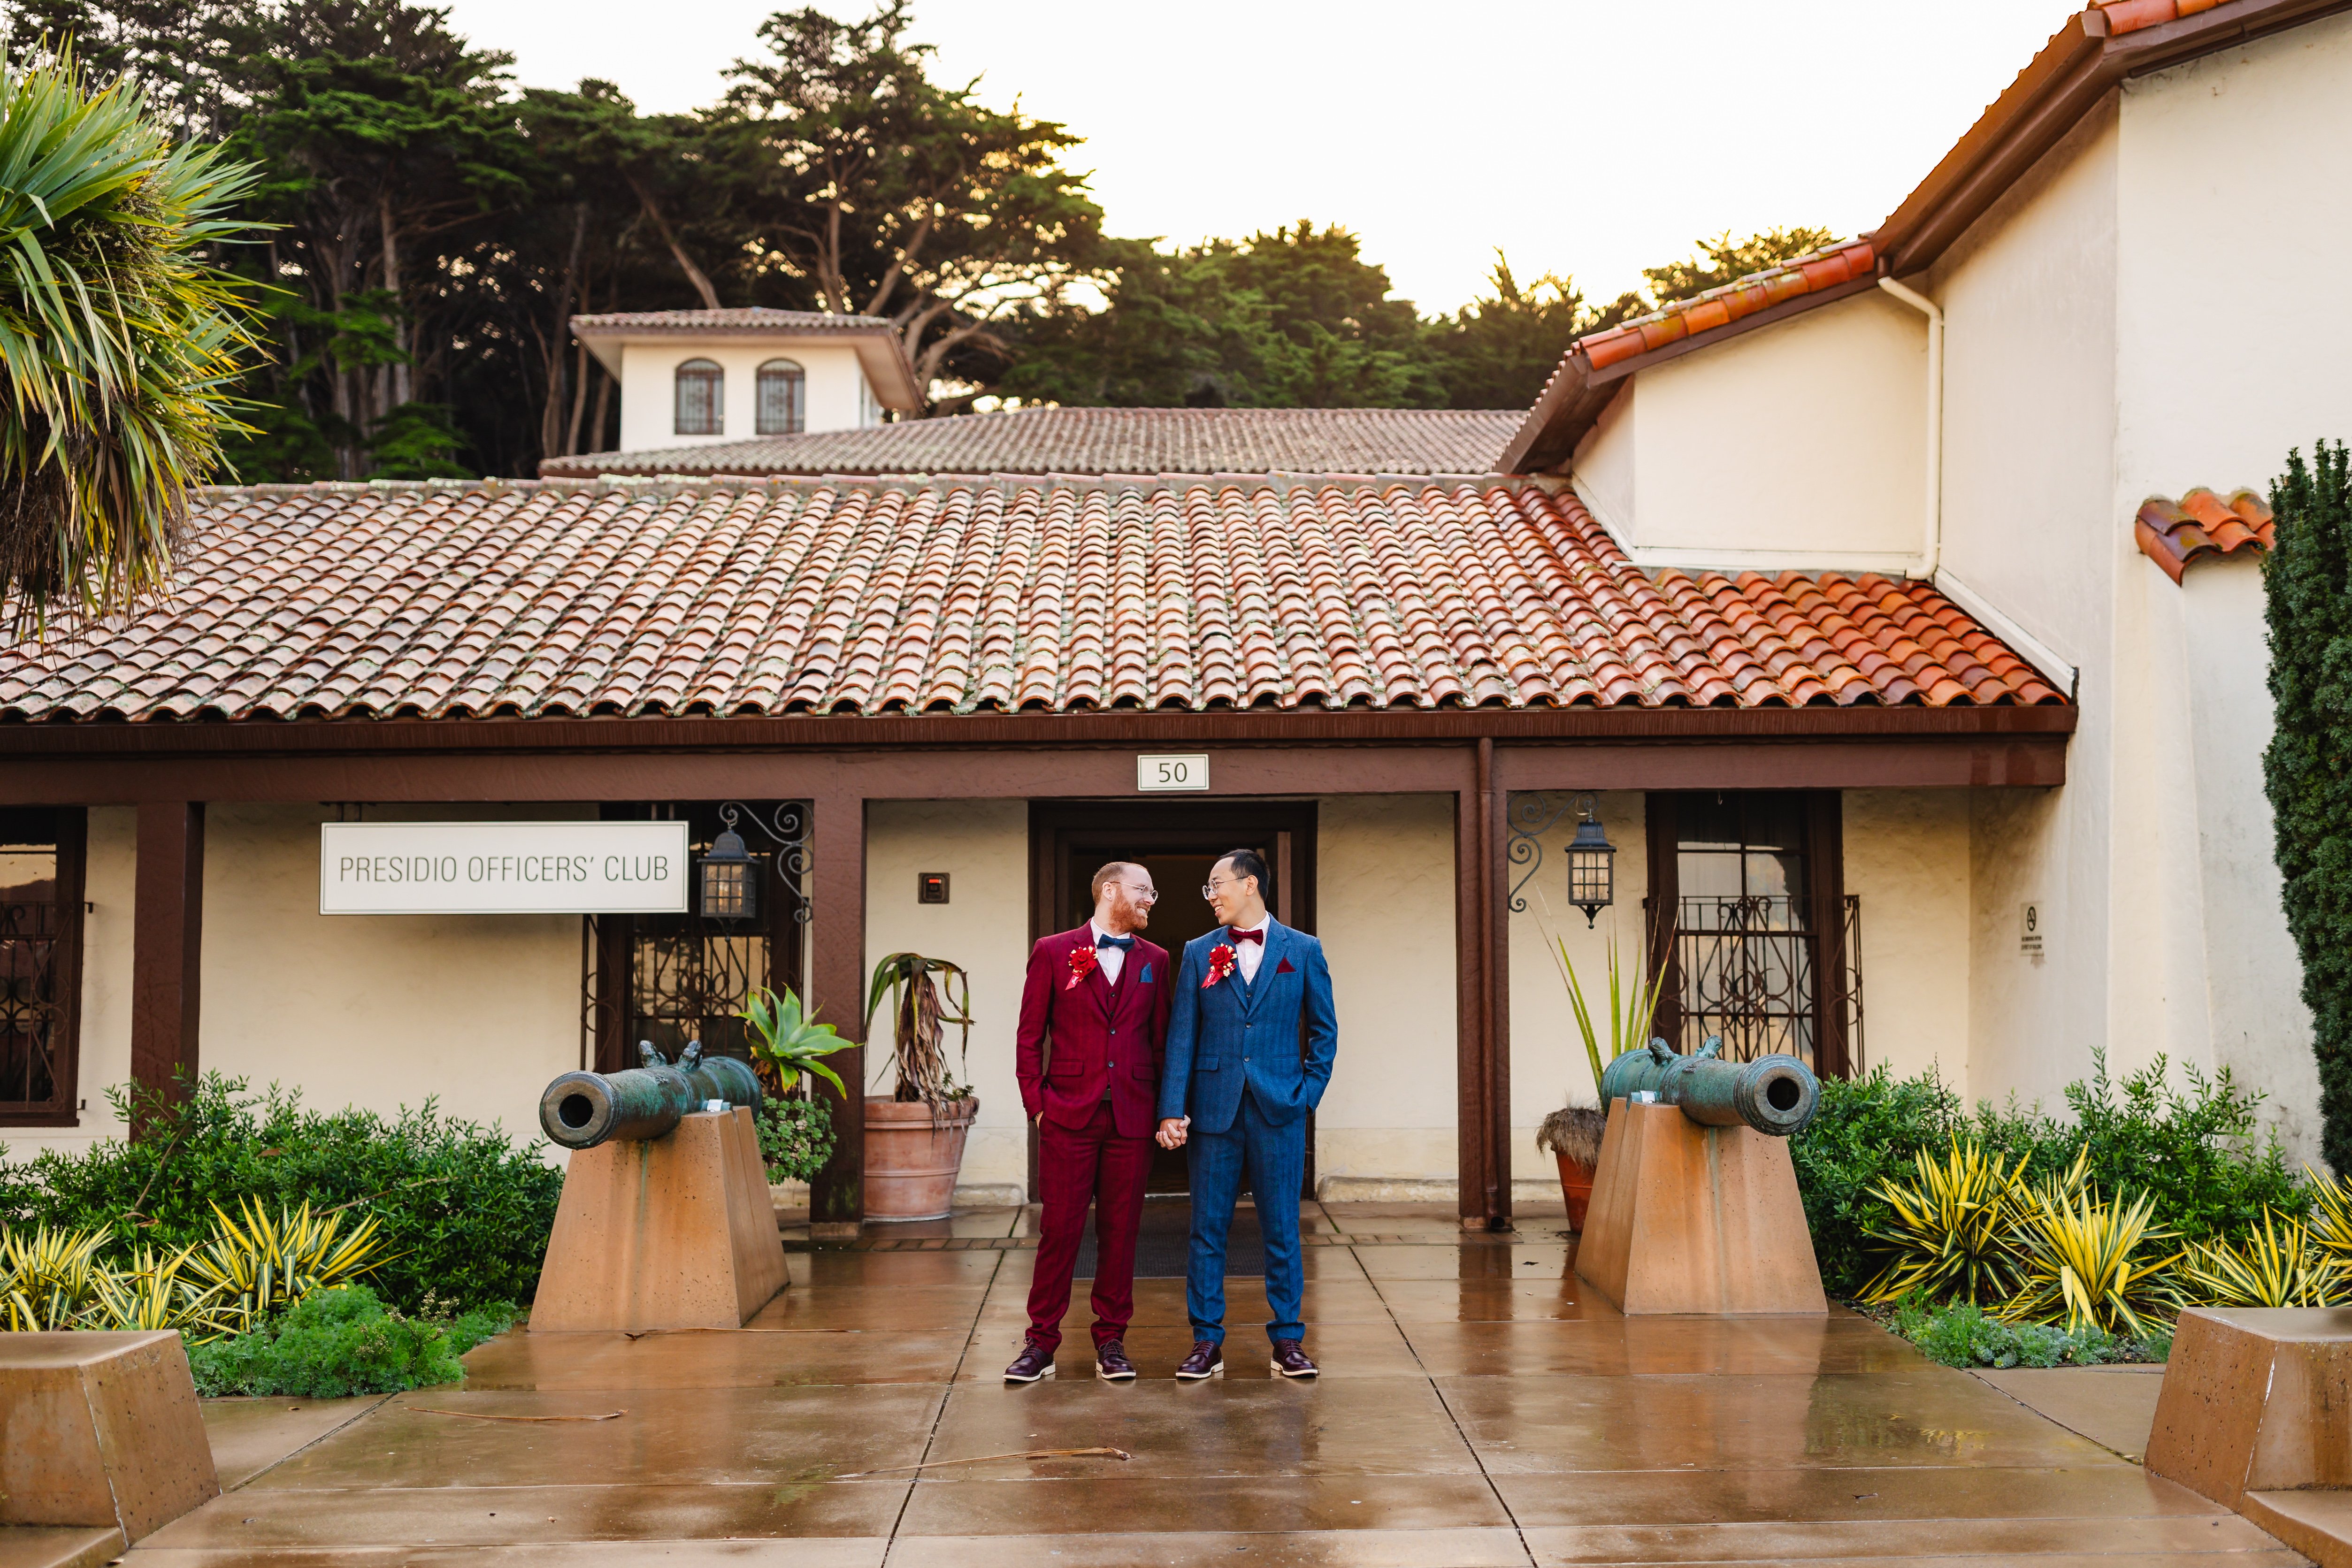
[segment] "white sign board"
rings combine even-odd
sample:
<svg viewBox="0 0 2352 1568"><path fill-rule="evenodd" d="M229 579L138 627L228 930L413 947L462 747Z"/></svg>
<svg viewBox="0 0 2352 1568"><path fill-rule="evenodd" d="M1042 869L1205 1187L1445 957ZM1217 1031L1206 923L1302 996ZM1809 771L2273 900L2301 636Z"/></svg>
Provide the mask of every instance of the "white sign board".
<svg viewBox="0 0 2352 1568"><path fill-rule="evenodd" d="M684 913L688 907L688 825L683 821L324 822L321 826L320 905L321 915Z"/></svg>
<svg viewBox="0 0 2352 1568"><path fill-rule="evenodd" d="M1142 755L1138 758L1138 790L1147 792L1184 791L1205 791L1209 789L1209 758L1204 754Z"/></svg>
<svg viewBox="0 0 2352 1568"><path fill-rule="evenodd" d="M2020 936L2020 951L2024 956L2038 959L2044 956L2044 946L2041 911L2037 902L2026 902L2021 905Z"/></svg>

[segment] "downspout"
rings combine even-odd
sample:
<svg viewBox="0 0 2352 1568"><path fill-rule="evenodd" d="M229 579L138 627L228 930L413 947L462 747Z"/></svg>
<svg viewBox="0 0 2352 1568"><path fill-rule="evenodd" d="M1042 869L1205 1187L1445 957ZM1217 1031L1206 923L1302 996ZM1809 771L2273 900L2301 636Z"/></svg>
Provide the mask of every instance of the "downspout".
<svg viewBox="0 0 2352 1568"><path fill-rule="evenodd" d="M1932 300L1888 276L1878 278L1879 287L1926 316L1927 330L1927 368L1925 506L1922 578L1932 582L1939 570L1941 538L1942 424L1944 314Z"/></svg>

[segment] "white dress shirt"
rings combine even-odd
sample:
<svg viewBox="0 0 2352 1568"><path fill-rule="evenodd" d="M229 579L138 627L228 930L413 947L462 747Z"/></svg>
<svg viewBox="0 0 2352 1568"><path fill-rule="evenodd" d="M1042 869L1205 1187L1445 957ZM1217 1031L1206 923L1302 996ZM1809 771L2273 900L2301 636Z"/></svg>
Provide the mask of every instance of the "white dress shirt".
<svg viewBox="0 0 2352 1568"><path fill-rule="evenodd" d="M1253 985L1265 956L1265 943L1262 938L1258 943L1235 941L1236 957L1244 983ZM1264 933L1269 930L1273 919L1269 913L1252 927L1229 927L1236 934L1244 930L1253 930Z"/></svg>
<svg viewBox="0 0 2352 1568"><path fill-rule="evenodd" d="M1095 948L1097 960L1107 984L1117 987L1129 949L1105 945L1104 938L1112 935L1095 922L1089 921L1090 940Z"/></svg>

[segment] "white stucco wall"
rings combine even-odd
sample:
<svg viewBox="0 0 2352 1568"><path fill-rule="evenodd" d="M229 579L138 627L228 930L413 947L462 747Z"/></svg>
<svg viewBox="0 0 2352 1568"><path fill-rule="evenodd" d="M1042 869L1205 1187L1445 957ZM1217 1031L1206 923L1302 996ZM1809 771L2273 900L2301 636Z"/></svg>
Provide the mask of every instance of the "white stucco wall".
<svg viewBox="0 0 2352 1568"><path fill-rule="evenodd" d="M2065 1084L2089 1071L2091 1047L2108 1039L2115 736L2119 703L2113 657L2115 561L2129 517L2114 513L2112 466L2116 393L2116 101L2098 107L1952 247L1925 284L1947 314L1941 570L2080 670L2081 724L2069 747L2067 785L2056 791L1979 790L1970 799L1969 1091L1974 1096L2056 1103ZM2042 909L2044 955L2037 961L2019 952L2021 905L2031 898Z"/></svg>
<svg viewBox="0 0 2352 1568"><path fill-rule="evenodd" d="M1924 528L1927 334L1921 316L1874 290L1637 372L1635 383L1581 444L1571 472L1581 486L1588 471L1603 516L1642 564L1900 570L1918 560Z"/></svg>
<svg viewBox="0 0 2352 1568"><path fill-rule="evenodd" d="M305 1103L320 1111L356 1105L389 1113L435 1096L446 1114L502 1125L524 1141L537 1141L537 1098L551 1077L580 1064L581 919L577 916L321 916L318 912L318 826L331 808L215 803L207 808L199 1053L203 1069L247 1079L257 1092L274 1082L300 1090ZM107 808L91 811L79 1092L88 1104L79 1127L47 1133L0 1132L16 1152L120 1134L101 1092L128 1080L136 848L136 811ZM372 820L551 820L593 814L593 807L369 808Z"/></svg>
<svg viewBox="0 0 2352 1568"><path fill-rule="evenodd" d="M1542 1174L1549 1162L1533 1145L1534 1131L1546 1114L1563 1104L1591 1105L1599 1103L1553 939L1561 939L1592 1014L1604 1062L1608 1056L1608 954L1613 938L1626 984L1642 967L1647 865L1644 797L1636 790L1601 794L1600 815L1607 839L1615 846L1615 902L1589 928L1583 912L1567 903L1567 849L1579 820L1570 808L1539 839L1543 856L1531 875L1516 865L1507 873L1528 907L1509 916L1508 941L1513 1149L1514 1171L1518 1174ZM1530 796L1514 796L1514 811L1527 809ZM1564 802L1562 795L1545 795L1545 809Z"/></svg>
<svg viewBox="0 0 2352 1568"><path fill-rule="evenodd" d="M768 337L754 339L672 336L629 341L622 346L620 450L635 451L756 439L756 374L760 364L779 357L798 362L804 371L805 432L853 429L879 420L855 350L836 340ZM677 366L696 358L713 361L724 371L722 433L709 435L688 435L676 433L675 372Z"/></svg>
<svg viewBox="0 0 2352 1568"><path fill-rule="evenodd" d="M1026 800L870 801L866 820L866 970L892 952L913 951L959 963L970 973L971 1018L967 1074L982 1103L968 1142L961 1182L967 1186L1007 1184L1026 1188L1027 1133L1014 1071L1014 1044L1020 998L1030 947ZM894 1087L887 1017L877 1017L867 1053L868 1092L887 1092ZM917 875L927 871L950 873L950 903L941 905L917 903Z"/></svg>
<svg viewBox="0 0 2352 1568"><path fill-rule="evenodd" d="M1900 1078L1935 1070L1948 1085L1968 1093L1971 946L1970 792L1963 789L1853 789L1843 793L1844 882L1847 894L1859 896L1864 1009L1862 1067L1885 1065Z"/></svg>
<svg viewBox="0 0 2352 1568"><path fill-rule="evenodd" d="M1317 1176L1454 1182L1457 1173L1455 1114L1457 1080L1454 847L1451 800L1445 796L1324 797L1318 804L1316 919L1332 976L1340 1040L1333 1076L1317 1117Z"/></svg>

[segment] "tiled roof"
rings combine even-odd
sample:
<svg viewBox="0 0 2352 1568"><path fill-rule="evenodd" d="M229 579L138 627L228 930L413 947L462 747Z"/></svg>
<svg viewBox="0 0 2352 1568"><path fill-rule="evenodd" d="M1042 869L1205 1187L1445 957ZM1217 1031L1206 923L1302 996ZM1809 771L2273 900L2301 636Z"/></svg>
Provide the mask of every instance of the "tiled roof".
<svg viewBox="0 0 2352 1568"><path fill-rule="evenodd" d="M892 323L885 318L762 308L718 308L578 315L570 319L575 332L679 333L764 330L861 332L896 330Z"/></svg>
<svg viewBox="0 0 2352 1568"><path fill-rule="evenodd" d="M603 474L761 475L989 474L1488 474L1522 416L1517 411L1339 409L1178 409L1052 408L910 421L874 427L633 453L598 454L545 461L542 476L584 477Z"/></svg>
<svg viewBox="0 0 2352 1568"><path fill-rule="evenodd" d="M1576 340L1570 352L1581 351L1596 370L1733 322L1789 299L1811 294L1871 273L1876 262L1873 246L1866 238L1824 249L1755 273L1605 331Z"/></svg>
<svg viewBox="0 0 2352 1568"><path fill-rule="evenodd" d="M2226 0L2093 0L2093 8L2104 13L2110 35L2122 35L2212 9Z"/></svg>
<svg viewBox="0 0 2352 1568"><path fill-rule="evenodd" d="M2201 557L2267 551L2274 547L2275 532L2272 511L2262 497L2248 488L2236 491L2225 500L2210 490L2200 487L2189 491L2178 501L2152 497L2139 508L2133 526L2138 548L2179 584L2187 565Z"/></svg>
<svg viewBox="0 0 2352 1568"><path fill-rule="evenodd" d="M898 482L320 485L205 492L173 599L77 643L0 648L0 718L441 717L1312 707L2058 705L2060 694L1928 585L1874 577L1649 574L1632 566L1574 497L1528 481L1387 482L1169 476L1122 481L998 477Z"/></svg>

